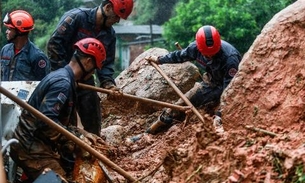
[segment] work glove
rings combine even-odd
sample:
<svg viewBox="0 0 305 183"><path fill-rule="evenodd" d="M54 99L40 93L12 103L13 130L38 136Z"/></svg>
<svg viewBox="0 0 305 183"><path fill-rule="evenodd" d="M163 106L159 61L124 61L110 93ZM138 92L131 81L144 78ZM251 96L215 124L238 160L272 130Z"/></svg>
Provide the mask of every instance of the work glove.
<svg viewBox="0 0 305 183"><path fill-rule="evenodd" d="M82 140L89 145L94 146L98 144L104 145L106 144L102 138L92 133L87 132L87 131L82 129L78 129L78 131L81 135L78 137Z"/></svg>
<svg viewBox="0 0 305 183"><path fill-rule="evenodd" d="M123 91L119 88L116 86L115 85L115 84L109 81L106 82L101 85L101 87L112 91L112 93L108 95L108 97L107 98L111 100L116 100L120 98L123 94Z"/></svg>
<svg viewBox="0 0 305 183"><path fill-rule="evenodd" d="M72 154L74 152L75 148L75 143L71 140L66 137L67 136L61 135L57 142L57 147L60 152L66 154Z"/></svg>
<svg viewBox="0 0 305 183"><path fill-rule="evenodd" d="M58 153L60 156L60 158L61 166L65 168L64 169L68 171L72 171L73 169L73 163L75 159L75 154L77 147L75 143L71 140L67 138L64 136L62 136L58 142L59 142L57 148Z"/></svg>
<svg viewBox="0 0 305 183"><path fill-rule="evenodd" d="M153 62L157 64L160 64L159 60L157 56L148 56L144 58L146 59L144 60L150 61L148 62Z"/></svg>
<svg viewBox="0 0 305 183"><path fill-rule="evenodd" d="M61 153L68 154L72 154L74 152L75 148L75 143L71 140L66 141L63 145L62 143L60 150L63 152Z"/></svg>
<svg viewBox="0 0 305 183"><path fill-rule="evenodd" d="M89 145L93 148L95 149L96 146L100 145L104 145L106 144L103 139L92 133L91 133L84 131L85 132L81 132L83 133L79 138L85 143ZM81 149L81 155L83 159L91 159L93 158L91 154L85 150L83 149Z"/></svg>
<svg viewBox="0 0 305 183"><path fill-rule="evenodd" d="M100 144L106 145L104 144L106 144L102 138L97 136L98 135L96 135L92 133L86 133L88 134L84 135L84 137L83 141L87 143L88 144L92 145L93 146Z"/></svg>
<svg viewBox="0 0 305 183"><path fill-rule="evenodd" d="M121 92L121 89L119 88L113 83L109 81L106 82L101 85L102 88L108 89L114 91Z"/></svg>

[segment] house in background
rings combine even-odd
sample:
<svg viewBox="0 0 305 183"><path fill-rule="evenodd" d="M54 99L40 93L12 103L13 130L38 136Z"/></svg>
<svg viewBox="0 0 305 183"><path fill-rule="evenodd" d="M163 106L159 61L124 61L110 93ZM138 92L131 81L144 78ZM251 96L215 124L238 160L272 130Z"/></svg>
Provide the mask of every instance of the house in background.
<svg viewBox="0 0 305 183"><path fill-rule="evenodd" d="M152 46L156 43L165 41L162 37L162 27L158 25L133 25L133 22L130 20L133 15L136 14L136 0L134 0L134 9L131 14L128 20L121 19L119 23L113 26L115 30L117 39L116 50L116 58L120 63L120 68L116 68L123 70L128 67L133 60L142 53L144 52L147 46ZM91 8L99 6L102 0L83 0L84 4L83 6Z"/></svg>
<svg viewBox="0 0 305 183"><path fill-rule="evenodd" d="M117 39L116 52L116 58L120 61L121 69L123 70L129 66L134 59L144 52L146 47L148 46L152 46L158 42L161 42L165 40L162 37L162 27L157 25L127 25L122 24L122 25L118 24L118 25L113 26L115 30Z"/></svg>

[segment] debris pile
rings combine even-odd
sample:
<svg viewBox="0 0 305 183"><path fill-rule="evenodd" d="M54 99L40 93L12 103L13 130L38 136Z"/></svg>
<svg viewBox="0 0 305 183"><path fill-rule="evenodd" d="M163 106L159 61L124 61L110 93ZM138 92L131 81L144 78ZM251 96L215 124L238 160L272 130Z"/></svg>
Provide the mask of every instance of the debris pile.
<svg viewBox="0 0 305 183"><path fill-rule="evenodd" d="M262 182L266 183L283 182L305 182L304 168L305 154L304 138L305 84L305 64L304 60L305 40L305 0L298 0L293 4L275 15L264 28L242 60L238 74L222 96L224 134L220 136L214 132L212 124L212 117L202 109L199 110L205 122L200 121L194 114L187 123L177 123L167 130L156 135L145 134L138 141L132 142L128 141L129 137L141 134L156 120L162 110L160 106L128 100L118 96L114 97L103 95L102 105L103 111L103 123L105 139L117 149L111 160L141 182L171 182L206 182L213 183L228 182ZM118 87L122 87L123 91L140 97L144 97L162 101L171 102L175 101L178 97L169 86L161 87L157 84L166 84L157 71L144 61L145 56L151 54L166 54L166 50L160 53L156 47L140 55L132 65L117 78ZM170 76L177 86L181 86L179 82L184 78L186 65L175 64L182 68L176 72L176 76ZM114 179L124 183L124 178L108 167L109 175ZM187 86L183 92L187 91L198 78L195 73L188 70L191 86ZM161 68L169 71L174 66L164 64ZM107 133L107 128L111 128L112 133ZM139 79L139 75L146 76Z"/></svg>

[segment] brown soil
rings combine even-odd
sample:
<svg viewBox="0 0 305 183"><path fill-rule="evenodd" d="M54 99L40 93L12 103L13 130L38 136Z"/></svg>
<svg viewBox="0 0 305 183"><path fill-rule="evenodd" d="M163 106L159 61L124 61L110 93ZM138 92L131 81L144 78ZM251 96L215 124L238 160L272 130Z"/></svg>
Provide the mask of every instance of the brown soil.
<svg viewBox="0 0 305 183"><path fill-rule="evenodd" d="M195 182L206 182L210 183L231 182L260 182L264 183L283 182L305 182L305 177L303 169L305 148L303 143L304 135L304 124L296 124L293 126L275 126L269 127L262 125L259 128L267 131L259 131L247 126L241 128L237 128L232 124L223 123L226 132L222 135L217 135L213 130L211 117L202 110L198 111L204 116L205 122L201 122L194 114L189 121L175 124L169 129L156 135L145 135L134 143L126 140L117 146L110 159L119 166L140 182L162 183ZM148 104L142 104L117 98L103 101L103 126L120 125L124 127L126 131L126 135L124 139L143 133L151 123L156 120L162 109L155 106L153 107ZM127 182L123 176L108 168L110 175L115 182Z"/></svg>

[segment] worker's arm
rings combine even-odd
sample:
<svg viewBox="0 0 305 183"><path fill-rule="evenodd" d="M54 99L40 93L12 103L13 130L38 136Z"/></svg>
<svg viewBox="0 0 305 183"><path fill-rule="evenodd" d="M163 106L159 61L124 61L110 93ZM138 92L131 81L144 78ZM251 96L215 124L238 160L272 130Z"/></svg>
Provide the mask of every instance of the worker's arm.
<svg viewBox="0 0 305 183"><path fill-rule="evenodd" d="M34 66L33 73L34 71L35 78L37 81L41 81L47 74L49 74L51 68L50 67L50 62L46 55L42 52L41 53L39 49L39 52L37 52L32 61Z"/></svg>
<svg viewBox="0 0 305 183"><path fill-rule="evenodd" d="M231 81L237 72L238 72L239 60L238 56L233 55L229 57L228 58L227 63L224 68L225 74L224 73L223 85L223 89L225 89Z"/></svg>
<svg viewBox="0 0 305 183"><path fill-rule="evenodd" d="M192 61L196 60L198 52L195 41L194 43L193 41L189 46L181 50L174 51L167 54L168 55L160 56L158 59L160 63L161 64L170 63L168 64L177 63L182 63L188 61Z"/></svg>
<svg viewBox="0 0 305 183"><path fill-rule="evenodd" d="M67 12L60 20L47 45L47 53L51 63L51 71L56 70L63 67L68 64L71 58L73 51L73 47L70 45L73 45L74 38L78 28L79 24L79 20L78 20L76 15L75 14L71 14L71 12Z"/></svg>
<svg viewBox="0 0 305 183"><path fill-rule="evenodd" d="M108 29L106 32L106 30L101 32L98 37L98 38L103 44L105 48L106 52L106 59L103 63L101 70L97 70L97 72L98 78L100 82L100 86L103 88L109 89L112 86L116 86L116 84L114 78L113 79L114 75L115 58L116 40L115 33L113 29Z"/></svg>

